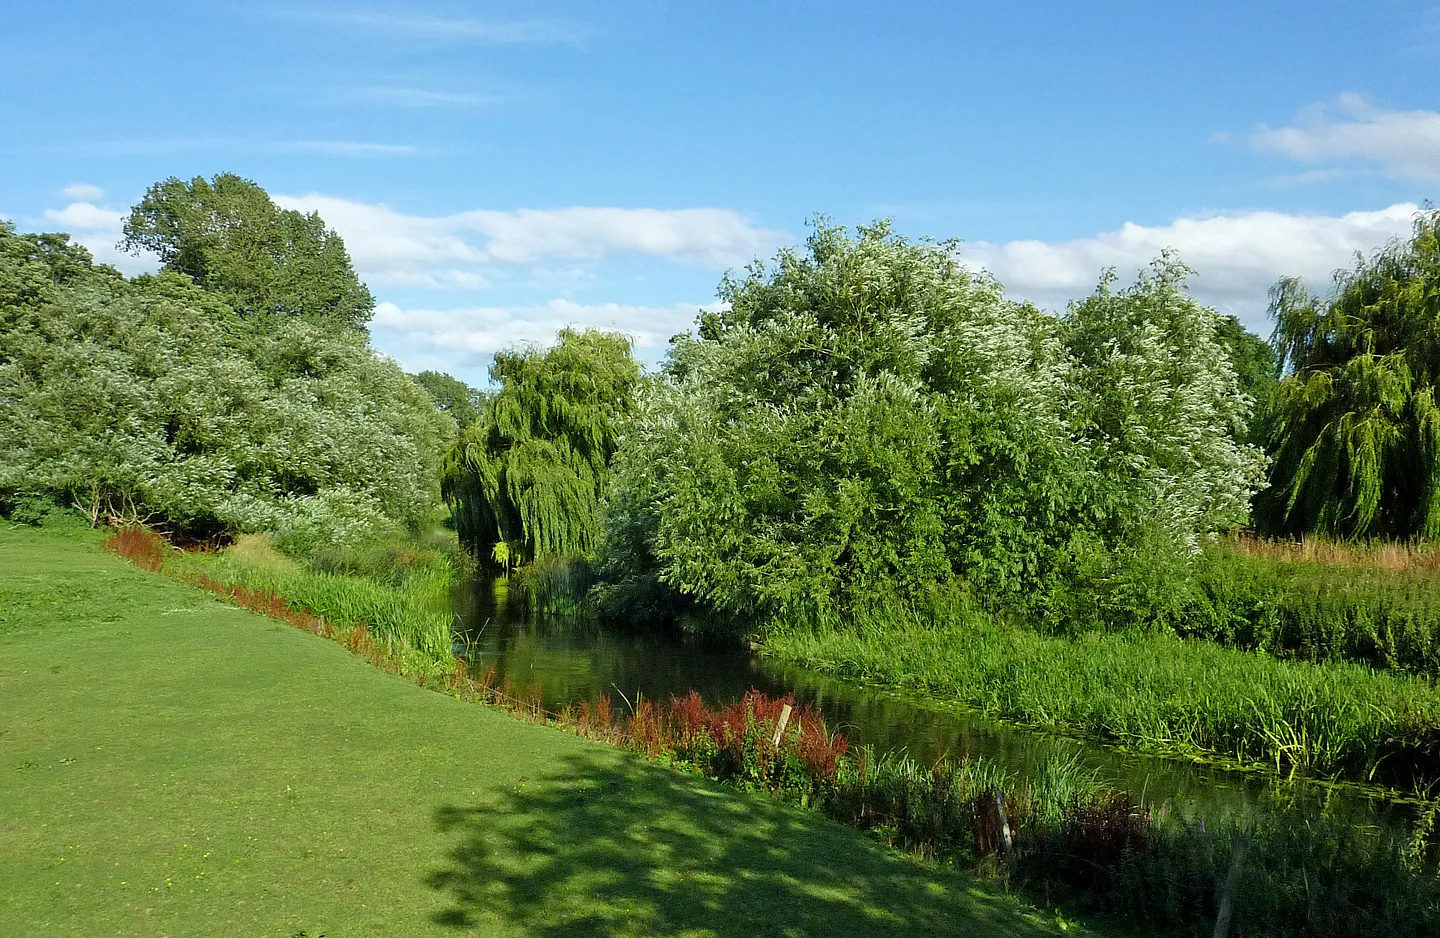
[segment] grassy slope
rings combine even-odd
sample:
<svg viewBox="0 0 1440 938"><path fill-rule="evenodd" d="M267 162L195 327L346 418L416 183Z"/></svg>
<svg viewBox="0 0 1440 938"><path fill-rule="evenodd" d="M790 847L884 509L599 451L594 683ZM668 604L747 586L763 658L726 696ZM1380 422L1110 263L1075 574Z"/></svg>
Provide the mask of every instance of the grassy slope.
<svg viewBox="0 0 1440 938"><path fill-rule="evenodd" d="M962 877L924 867L825 820L643 763L624 753L421 689L372 668L335 644L217 603L201 592L131 568L82 539L0 528L0 912L0 934L293 936L464 935L1041 935L1054 931Z"/></svg>

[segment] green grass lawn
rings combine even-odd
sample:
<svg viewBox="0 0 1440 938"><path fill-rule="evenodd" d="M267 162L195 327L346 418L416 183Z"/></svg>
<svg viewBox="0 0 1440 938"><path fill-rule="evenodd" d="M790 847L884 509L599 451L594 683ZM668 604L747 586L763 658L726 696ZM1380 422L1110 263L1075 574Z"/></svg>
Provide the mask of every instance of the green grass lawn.
<svg viewBox="0 0 1440 938"><path fill-rule="evenodd" d="M581 935L928 935L1029 936L1059 932L1055 925L970 879L898 856L847 827L641 761L623 752L417 687L367 665L336 644L234 608L103 553L91 536L0 528L0 936L244 936Z"/></svg>

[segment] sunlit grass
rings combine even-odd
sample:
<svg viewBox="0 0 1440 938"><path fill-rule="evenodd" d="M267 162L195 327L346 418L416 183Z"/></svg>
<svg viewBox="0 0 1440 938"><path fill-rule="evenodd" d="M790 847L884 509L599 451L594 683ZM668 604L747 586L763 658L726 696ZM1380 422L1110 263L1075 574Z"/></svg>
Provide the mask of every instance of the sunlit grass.
<svg viewBox="0 0 1440 938"><path fill-rule="evenodd" d="M977 614L934 621L896 616L853 629L771 628L764 644L768 654L845 677L909 688L1011 721L1090 735L1142 750L1193 757L1208 757L1361 780L1380 778L1405 786L1419 776L1440 776L1430 745L1440 725L1440 692L1429 679L1378 672L1359 664L1282 661L1269 656L1166 635L1095 634L1079 638L1050 637L1022 628L1000 627Z"/></svg>
<svg viewBox="0 0 1440 938"><path fill-rule="evenodd" d="M1056 934L1055 926L963 875L914 863L837 824L639 761L629 754L415 686L374 668L342 646L216 601L202 591L132 567L88 541L0 528L0 587L5 590L0 655L0 935L196 935L495 936L684 934L698 936L809 934L1032 936Z"/></svg>

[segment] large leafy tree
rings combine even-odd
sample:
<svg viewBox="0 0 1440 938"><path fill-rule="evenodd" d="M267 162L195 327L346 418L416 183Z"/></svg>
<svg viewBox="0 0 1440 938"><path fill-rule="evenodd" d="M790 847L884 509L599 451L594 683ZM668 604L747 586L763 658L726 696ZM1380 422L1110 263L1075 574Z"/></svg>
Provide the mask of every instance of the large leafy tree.
<svg viewBox="0 0 1440 938"><path fill-rule="evenodd" d="M1272 291L1271 311L1276 321L1274 341L1288 371L1273 395L1273 484L1260 505L1260 518L1278 531L1294 534L1317 532L1343 537L1440 537L1440 414L1434 392L1440 376L1440 211L1419 214L1410 239L1398 241L1336 273L1332 294L1323 300L1295 279L1283 279Z"/></svg>
<svg viewBox="0 0 1440 938"><path fill-rule="evenodd" d="M610 460L616 449L619 422L631 409L640 371L628 338L616 333L562 329L553 348L516 348L497 353L490 374L500 387L445 459L443 493L454 509L462 542L478 556L510 565L542 557L585 554L595 548L600 533L602 500L608 488Z"/></svg>
<svg viewBox="0 0 1440 938"><path fill-rule="evenodd" d="M478 418L486 397L485 393L448 374L431 370L427 370L411 376L413 380L427 391L434 400L438 409L450 415L462 429L469 426Z"/></svg>
<svg viewBox="0 0 1440 938"><path fill-rule="evenodd" d="M0 223L0 461L0 501L33 494L61 499L100 517L146 520L195 536L254 530L274 531L296 549L367 538L396 525L421 521L438 500L436 472L440 451L455 427L397 365L369 349L363 332L334 328L296 316L263 325L240 317L219 296L172 272L128 280L112 268L92 265L89 253L57 234L23 235Z"/></svg>
<svg viewBox="0 0 1440 938"><path fill-rule="evenodd" d="M355 273L341 238L326 226L318 214L279 209L261 187L237 175L223 172L210 180L198 176L187 182L174 177L152 185L124 223L125 247L158 255L166 270L186 274L244 316L303 316L313 320L362 330L374 312L375 300Z"/></svg>
<svg viewBox="0 0 1440 938"><path fill-rule="evenodd" d="M1225 350L1216 340L1217 317L1183 294L1183 268L1166 260L1128 291L1103 288L1060 319L1006 299L998 283L961 267L951 244L910 243L882 224L860 229L857 237L821 222L803 252L793 249L721 286L726 309L701 316L698 338L679 337L662 376L644 393L621 450L609 541L678 590L734 613L840 620L876 600L920 601L940 583L966 583L988 602L1022 605L1059 621L1076 612L1069 596L1087 589L1109 589L1156 554L1184 557L1200 533L1239 523L1261 459L1232 435L1246 408Z"/></svg>

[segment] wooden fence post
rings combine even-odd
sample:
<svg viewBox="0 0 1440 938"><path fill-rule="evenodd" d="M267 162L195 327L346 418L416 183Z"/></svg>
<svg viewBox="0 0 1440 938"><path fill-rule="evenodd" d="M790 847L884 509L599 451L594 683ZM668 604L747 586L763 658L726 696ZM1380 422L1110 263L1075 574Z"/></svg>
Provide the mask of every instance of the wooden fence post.
<svg viewBox="0 0 1440 938"><path fill-rule="evenodd" d="M785 704L783 708L775 729L772 741L772 748L778 747L780 743L782 736L792 712L792 708L790 704Z"/></svg>
<svg viewBox="0 0 1440 938"><path fill-rule="evenodd" d="M1007 864L1013 869L1015 862L1015 856L1013 838L1008 819L1008 815L1004 806L1004 798L999 788L994 788L992 794L997 814L997 819L1000 830L1001 838Z"/></svg>

